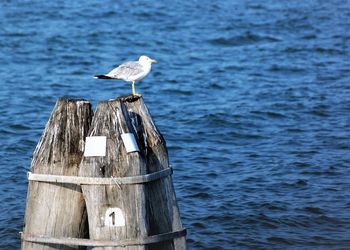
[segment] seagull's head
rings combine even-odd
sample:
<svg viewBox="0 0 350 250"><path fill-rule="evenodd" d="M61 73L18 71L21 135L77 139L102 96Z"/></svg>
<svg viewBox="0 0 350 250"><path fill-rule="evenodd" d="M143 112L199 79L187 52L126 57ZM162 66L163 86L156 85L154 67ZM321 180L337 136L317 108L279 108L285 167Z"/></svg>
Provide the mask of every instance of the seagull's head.
<svg viewBox="0 0 350 250"><path fill-rule="evenodd" d="M151 64L153 63L157 63L157 61L148 57L149 56L142 55L141 57L140 55L139 62L142 63L147 63Z"/></svg>

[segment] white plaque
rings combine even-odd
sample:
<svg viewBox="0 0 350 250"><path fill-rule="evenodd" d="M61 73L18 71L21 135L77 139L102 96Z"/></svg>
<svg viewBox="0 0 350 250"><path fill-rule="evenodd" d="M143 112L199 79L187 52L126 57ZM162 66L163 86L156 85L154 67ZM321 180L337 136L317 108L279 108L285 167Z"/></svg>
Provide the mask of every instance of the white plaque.
<svg viewBox="0 0 350 250"><path fill-rule="evenodd" d="M113 227L124 226L125 226L125 219L122 210L119 208L109 208L106 210L105 217L105 226Z"/></svg>
<svg viewBox="0 0 350 250"><path fill-rule="evenodd" d="M101 156L105 156L106 154L106 136L92 136L90 137L86 137L85 147L84 156L86 157Z"/></svg>
<svg viewBox="0 0 350 250"><path fill-rule="evenodd" d="M125 146L127 153L134 152L138 152L139 150L139 149L134 136L133 133L123 133L121 135L123 142L124 146Z"/></svg>

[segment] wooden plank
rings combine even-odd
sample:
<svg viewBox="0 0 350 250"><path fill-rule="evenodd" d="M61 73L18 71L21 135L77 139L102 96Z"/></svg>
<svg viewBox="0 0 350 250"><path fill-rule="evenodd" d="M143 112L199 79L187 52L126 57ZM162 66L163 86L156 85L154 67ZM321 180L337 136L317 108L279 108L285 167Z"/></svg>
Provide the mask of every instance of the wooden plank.
<svg viewBox="0 0 350 250"><path fill-rule="evenodd" d="M71 176L78 175L79 165L82 158L84 147L84 141L90 125L93 114L90 103L84 100L70 99L59 99L57 102L33 155L31 169L32 173L59 175L67 175ZM25 219L24 234L43 235L53 237L74 237L83 238L88 236L85 204L80 186L69 184L58 184L29 181ZM46 249L85 249L84 247L56 246L48 244L41 244L23 241L21 248L27 250L32 249L39 250Z"/></svg>

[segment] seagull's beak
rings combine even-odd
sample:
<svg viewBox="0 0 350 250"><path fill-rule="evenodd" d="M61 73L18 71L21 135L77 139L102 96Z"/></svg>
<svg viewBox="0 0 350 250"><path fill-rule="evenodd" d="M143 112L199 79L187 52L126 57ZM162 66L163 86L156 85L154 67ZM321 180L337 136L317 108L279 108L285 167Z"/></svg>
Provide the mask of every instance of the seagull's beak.
<svg viewBox="0 0 350 250"><path fill-rule="evenodd" d="M157 63L157 61L153 59L151 59L150 62L153 63Z"/></svg>

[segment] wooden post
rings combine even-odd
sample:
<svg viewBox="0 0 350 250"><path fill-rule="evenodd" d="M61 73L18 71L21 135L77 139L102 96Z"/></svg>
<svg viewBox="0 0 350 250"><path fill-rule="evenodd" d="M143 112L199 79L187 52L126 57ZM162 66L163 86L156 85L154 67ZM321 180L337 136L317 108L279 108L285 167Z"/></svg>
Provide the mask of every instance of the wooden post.
<svg viewBox="0 0 350 250"><path fill-rule="evenodd" d="M99 247L93 249L125 249L130 250L153 249L186 249L185 236L179 232L183 232L173 186L171 176L166 177L145 183L135 183L128 185L117 182L113 185L81 185L86 202L89 222L90 239L106 241L111 240L132 242L124 247ZM154 124L147 108L142 99L134 96L129 96L99 103L96 110L89 133L89 137L100 136L106 136L106 144L98 147L106 147L105 156L94 156L84 157L80 167L80 176L91 177L117 178L135 176L141 176L151 173L155 173L169 168L167 152L164 139ZM139 151L127 153L122 137L129 132L135 137ZM174 232L174 237L163 239L161 235L170 235Z"/></svg>
<svg viewBox="0 0 350 250"><path fill-rule="evenodd" d="M45 130L35 150L32 161L31 168L31 172L39 174L62 175L77 176L84 149L84 141L88 131L93 114L90 103L84 100L66 99L59 99L46 126ZM29 235L51 237L70 237L85 238L88 234L85 202L79 185L59 183L50 183L33 181L29 181L25 219L25 223L23 233ZM28 250L33 249L37 250L44 249L86 249L83 247L51 244L49 243L36 243L22 240L22 249Z"/></svg>

